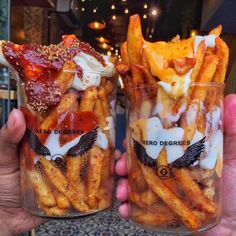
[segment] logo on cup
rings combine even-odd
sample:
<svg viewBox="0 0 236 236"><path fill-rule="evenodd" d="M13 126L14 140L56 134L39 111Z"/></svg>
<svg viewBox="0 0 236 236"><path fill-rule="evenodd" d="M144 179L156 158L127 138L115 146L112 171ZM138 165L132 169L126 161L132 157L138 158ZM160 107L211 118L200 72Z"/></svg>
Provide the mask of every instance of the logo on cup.
<svg viewBox="0 0 236 236"><path fill-rule="evenodd" d="M59 154L56 154L52 156L51 160L50 160L53 166L57 168L66 169L66 162L65 157Z"/></svg>
<svg viewBox="0 0 236 236"><path fill-rule="evenodd" d="M158 167L157 170L157 175L160 179L164 180L169 179L172 175L171 169L167 166L163 166L165 165Z"/></svg>

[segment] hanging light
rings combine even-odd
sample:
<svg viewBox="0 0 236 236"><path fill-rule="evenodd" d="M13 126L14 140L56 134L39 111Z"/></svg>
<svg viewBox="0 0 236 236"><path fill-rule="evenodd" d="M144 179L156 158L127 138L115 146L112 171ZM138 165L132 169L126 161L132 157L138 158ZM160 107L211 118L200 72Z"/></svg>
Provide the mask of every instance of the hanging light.
<svg viewBox="0 0 236 236"><path fill-rule="evenodd" d="M95 38L98 42L103 43L109 43L110 41L102 36L101 37L97 37Z"/></svg>
<svg viewBox="0 0 236 236"><path fill-rule="evenodd" d="M127 7L124 12L126 13L124 14L128 14L129 12L129 11Z"/></svg>
<svg viewBox="0 0 236 236"><path fill-rule="evenodd" d="M94 30L101 30L106 28L106 23L104 21L100 21L97 20L93 21L88 24L88 27Z"/></svg>
<svg viewBox="0 0 236 236"><path fill-rule="evenodd" d="M97 45L99 46L99 47L106 50L110 50L111 48L111 47L109 44L105 43L101 43Z"/></svg>
<svg viewBox="0 0 236 236"><path fill-rule="evenodd" d="M112 55L112 53L109 49L109 51L107 51L107 55L110 56Z"/></svg>
<svg viewBox="0 0 236 236"><path fill-rule="evenodd" d="M112 18L112 20L116 20L116 15L113 15Z"/></svg>
<svg viewBox="0 0 236 236"><path fill-rule="evenodd" d="M84 7L80 10L85 11L85 8Z"/></svg>
<svg viewBox="0 0 236 236"><path fill-rule="evenodd" d="M147 19L147 15L145 13L143 16L143 19Z"/></svg>
<svg viewBox="0 0 236 236"><path fill-rule="evenodd" d="M145 8L143 9L147 9L148 7L149 6L145 3L143 7Z"/></svg>
<svg viewBox="0 0 236 236"><path fill-rule="evenodd" d="M112 4L111 7L112 10L115 10L116 8L114 4Z"/></svg>
<svg viewBox="0 0 236 236"><path fill-rule="evenodd" d="M198 33L199 32L195 29L192 29L190 32L190 36L193 37L197 35Z"/></svg>
<svg viewBox="0 0 236 236"><path fill-rule="evenodd" d="M97 13L97 8L94 8L93 11L93 13Z"/></svg>

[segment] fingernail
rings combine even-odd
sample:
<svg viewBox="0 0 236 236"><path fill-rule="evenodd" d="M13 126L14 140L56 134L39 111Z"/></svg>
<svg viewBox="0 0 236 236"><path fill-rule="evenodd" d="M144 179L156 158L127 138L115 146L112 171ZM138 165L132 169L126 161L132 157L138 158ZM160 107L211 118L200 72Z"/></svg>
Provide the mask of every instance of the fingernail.
<svg viewBox="0 0 236 236"><path fill-rule="evenodd" d="M8 128L12 129L14 127L16 119L15 117L15 113L16 109L14 108L11 112L8 119L7 124Z"/></svg>

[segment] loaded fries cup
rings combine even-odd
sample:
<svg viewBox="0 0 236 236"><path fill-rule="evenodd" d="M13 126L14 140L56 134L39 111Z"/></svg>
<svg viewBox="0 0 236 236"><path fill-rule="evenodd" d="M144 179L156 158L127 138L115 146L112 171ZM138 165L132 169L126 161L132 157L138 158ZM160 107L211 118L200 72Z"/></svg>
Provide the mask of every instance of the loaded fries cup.
<svg viewBox="0 0 236 236"><path fill-rule="evenodd" d="M178 36L170 42L162 42L150 43L145 41L142 36L139 16L135 15L130 18L127 40L121 47L122 61L115 66L123 79L127 102L127 135L128 169L129 199L132 220L139 225L162 232L177 234L189 234L206 230L216 225L219 221L221 213L221 191L220 184L223 162L223 97L225 73L228 60L228 48L219 37L221 30L220 26L210 32L208 36L197 36L181 41Z"/></svg>
<svg viewBox="0 0 236 236"><path fill-rule="evenodd" d="M18 97L19 106L25 116L27 128L20 149L21 188L24 208L33 214L48 217L75 217L90 214L108 208L112 203L113 181L113 164L115 125L114 127L116 80L114 66L107 57L102 56L87 44L79 41L74 35L65 35L61 44L48 46L32 45L18 45L8 42L1 42L1 63L15 70L18 78Z"/></svg>

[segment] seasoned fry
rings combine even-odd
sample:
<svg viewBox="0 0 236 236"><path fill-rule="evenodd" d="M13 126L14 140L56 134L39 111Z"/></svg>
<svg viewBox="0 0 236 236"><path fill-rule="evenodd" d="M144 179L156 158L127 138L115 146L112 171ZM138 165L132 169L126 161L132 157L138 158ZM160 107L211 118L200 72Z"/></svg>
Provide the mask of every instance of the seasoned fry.
<svg viewBox="0 0 236 236"><path fill-rule="evenodd" d="M128 28L127 41L128 53L129 57L129 61L131 65L138 64L142 65L142 51L144 39L143 38L142 32L140 19L139 15L134 15L130 17L129 27Z"/></svg>
<svg viewBox="0 0 236 236"><path fill-rule="evenodd" d="M154 207L154 210L153 207L150 211L146 211L141 209L135 208L134 213L133 211L133 216L137 222L143 225L150 226L157 226L165 224L170 224L175 222L175 218L174 214L171 213L167 207L163 206L157 206L159 207Z"/></svg>
<svg viewBox="0 0 236 236"><path fill-rule="evenodd" d="M192 230L195 230L199 228L201 224L199 220L186 205L173 194L162 182L156 175L153 169L146 167L141 164L141 168L144 175L145 180L146 180L150 187L165 204L177 215L178 215L185 225Z"/></svg>
<svg viewBox="0 0 236 236"><path fill-rule="evenodd" d="M62 194L59 192L54 188L53 190L53 194L55 197L57 204L57 206L61 209L69 209L71 205L70 206L70 201Z"/></svg>
<svg viewBox="0 0 236 236"><path fill-rule="evenodd" d="M60 115L64 113L66 114L66 113L70 111L76 103L77 101L78 95L74 93L68 93L63 96L59 104L44 120L41 124L39 128L41 130L49 130L55 127L56 124ZM48 135L43 134L39 134L39 138L40 136L42 143L46 139Z"/></svg>
<svg viewBox="0 0 236 236"><path fill-rule="evenodd" d="M212 29L209 33L209 35L214 35L218 37L221 35L222 31L222 25L218 25L216 28Z"/></svg>
<svg viewBox="0 0 236 236"><path fill-rule="evenodd" d="M91 87L85 91L81 99L80 106L80 111L93 111L97 97L98 91L97 93L97 88L95 87Z"/></svg>
<svg viewBox="0 0 236 236"><path fill-rule="evenodd" d="M229 57L229 50L225 42L220 38L216 38L216 55L219 61L215 75L213 79L213 82L219 83L223 83L225 80L225 79L227 68Z"/></svg>
<svg viewBox="0 0 236 236"><path fill-rule="evenodd" d="M102 87L100 87L98 93L98 97L100 100L101 101L104 115L106 117L110 116L111 114L109 106L107 99L107 97L105 89Z"/></svg>
<svg viewBox="0 0 236 236"><path fill-rule="evenodd" d="M130 63L129 59L128 50L127 41L125 41L121 46L120 53L121 51L122 62L129 65Z"/></svg>
<svg viewBox="0 0 236 236"><path fill-rule="evenodd" d="M69 61L64 64L62 71L60 71L56 78L56 81L59 87L62 94L63 94L68 90L66 89L70 88L72 82L74 78L74 74L73 72L69 72L69 70L76 70L76 68L77 68L75 63L71 61ZM68 70L68 72L65 71Z"/></svg>
<svg viewBox="0 0 236 236"><path fill-rule="evenodd" d="M193 82L197 80L198 76L202 66L204 58L205 52L205 42L203 41L201 41L197 49L196 56L196 61L195 65L191 74L191 79Z"/></svg>
<svg viewBox="0 0 236 236"><path fill-rule="evenodd" d="M89 211L89 209L87 205L83 200L78 197L77 193L69 183L67 179L62 173L59 169L52 166L50 162L43 157L40 158L40 163L42 164L45 174L49 180L57 190L66 196L70 201L74 208L81 212L85 212Z"/></svg>
<svg viewBox="0 0 236 236"><path fill-rule="evenodd" d="M87 188L88 200L88 204L91 209L95 209L97 206L98 202L97 195L101 181L102 174L103 154L100 148L95 147L90 150L89 165L89 167L87 181Z"/></svg>
<svg viewBox="0 0 236 236"><path fill-rule="evenodd" d="M82 179L81 176L81 169L83 168L84 162L84 158L88 158L87 157L81 156L78 156L74 157L68 157L67 160L67 173L68 181L75 191L79 199L81 199L81 201L85 202L86 198L86 191L85 184Z"/></svg>
<svg viewBox="0 0 236 236"><path fill-rule="evenodd" d="M200 189L198 184L194 181L193 180L188 170L182 169L177 169L174 174L176 178L181 185L181 186L184 190L184 191L188 196L191 201L200 209L212 214L215 214L217 210L217 208L215 204L211 201L205 198L205 197L201 189Z"/></svg>
<svg viewBox="0 0 236 236"><path fill-rule="evenodd" d="M31 182L35 192L38 199L44 206L51 207L55 206L57 203L55 198L51 190L48 185L44 180L40 172L36 170L30 170L32 171L27 171L27 173Z"/></svg>
<svg viewBox="0 0 236 236"><path fill-rule="evenodd" d="M45 212L47 216L52 216L52 217L54 216L57 217L55 216L59 217L57 216L61 217L65 215L66 211L66 209L62 209L56 206L52 207L48 207L43 206L39 207Z"/></svg>

